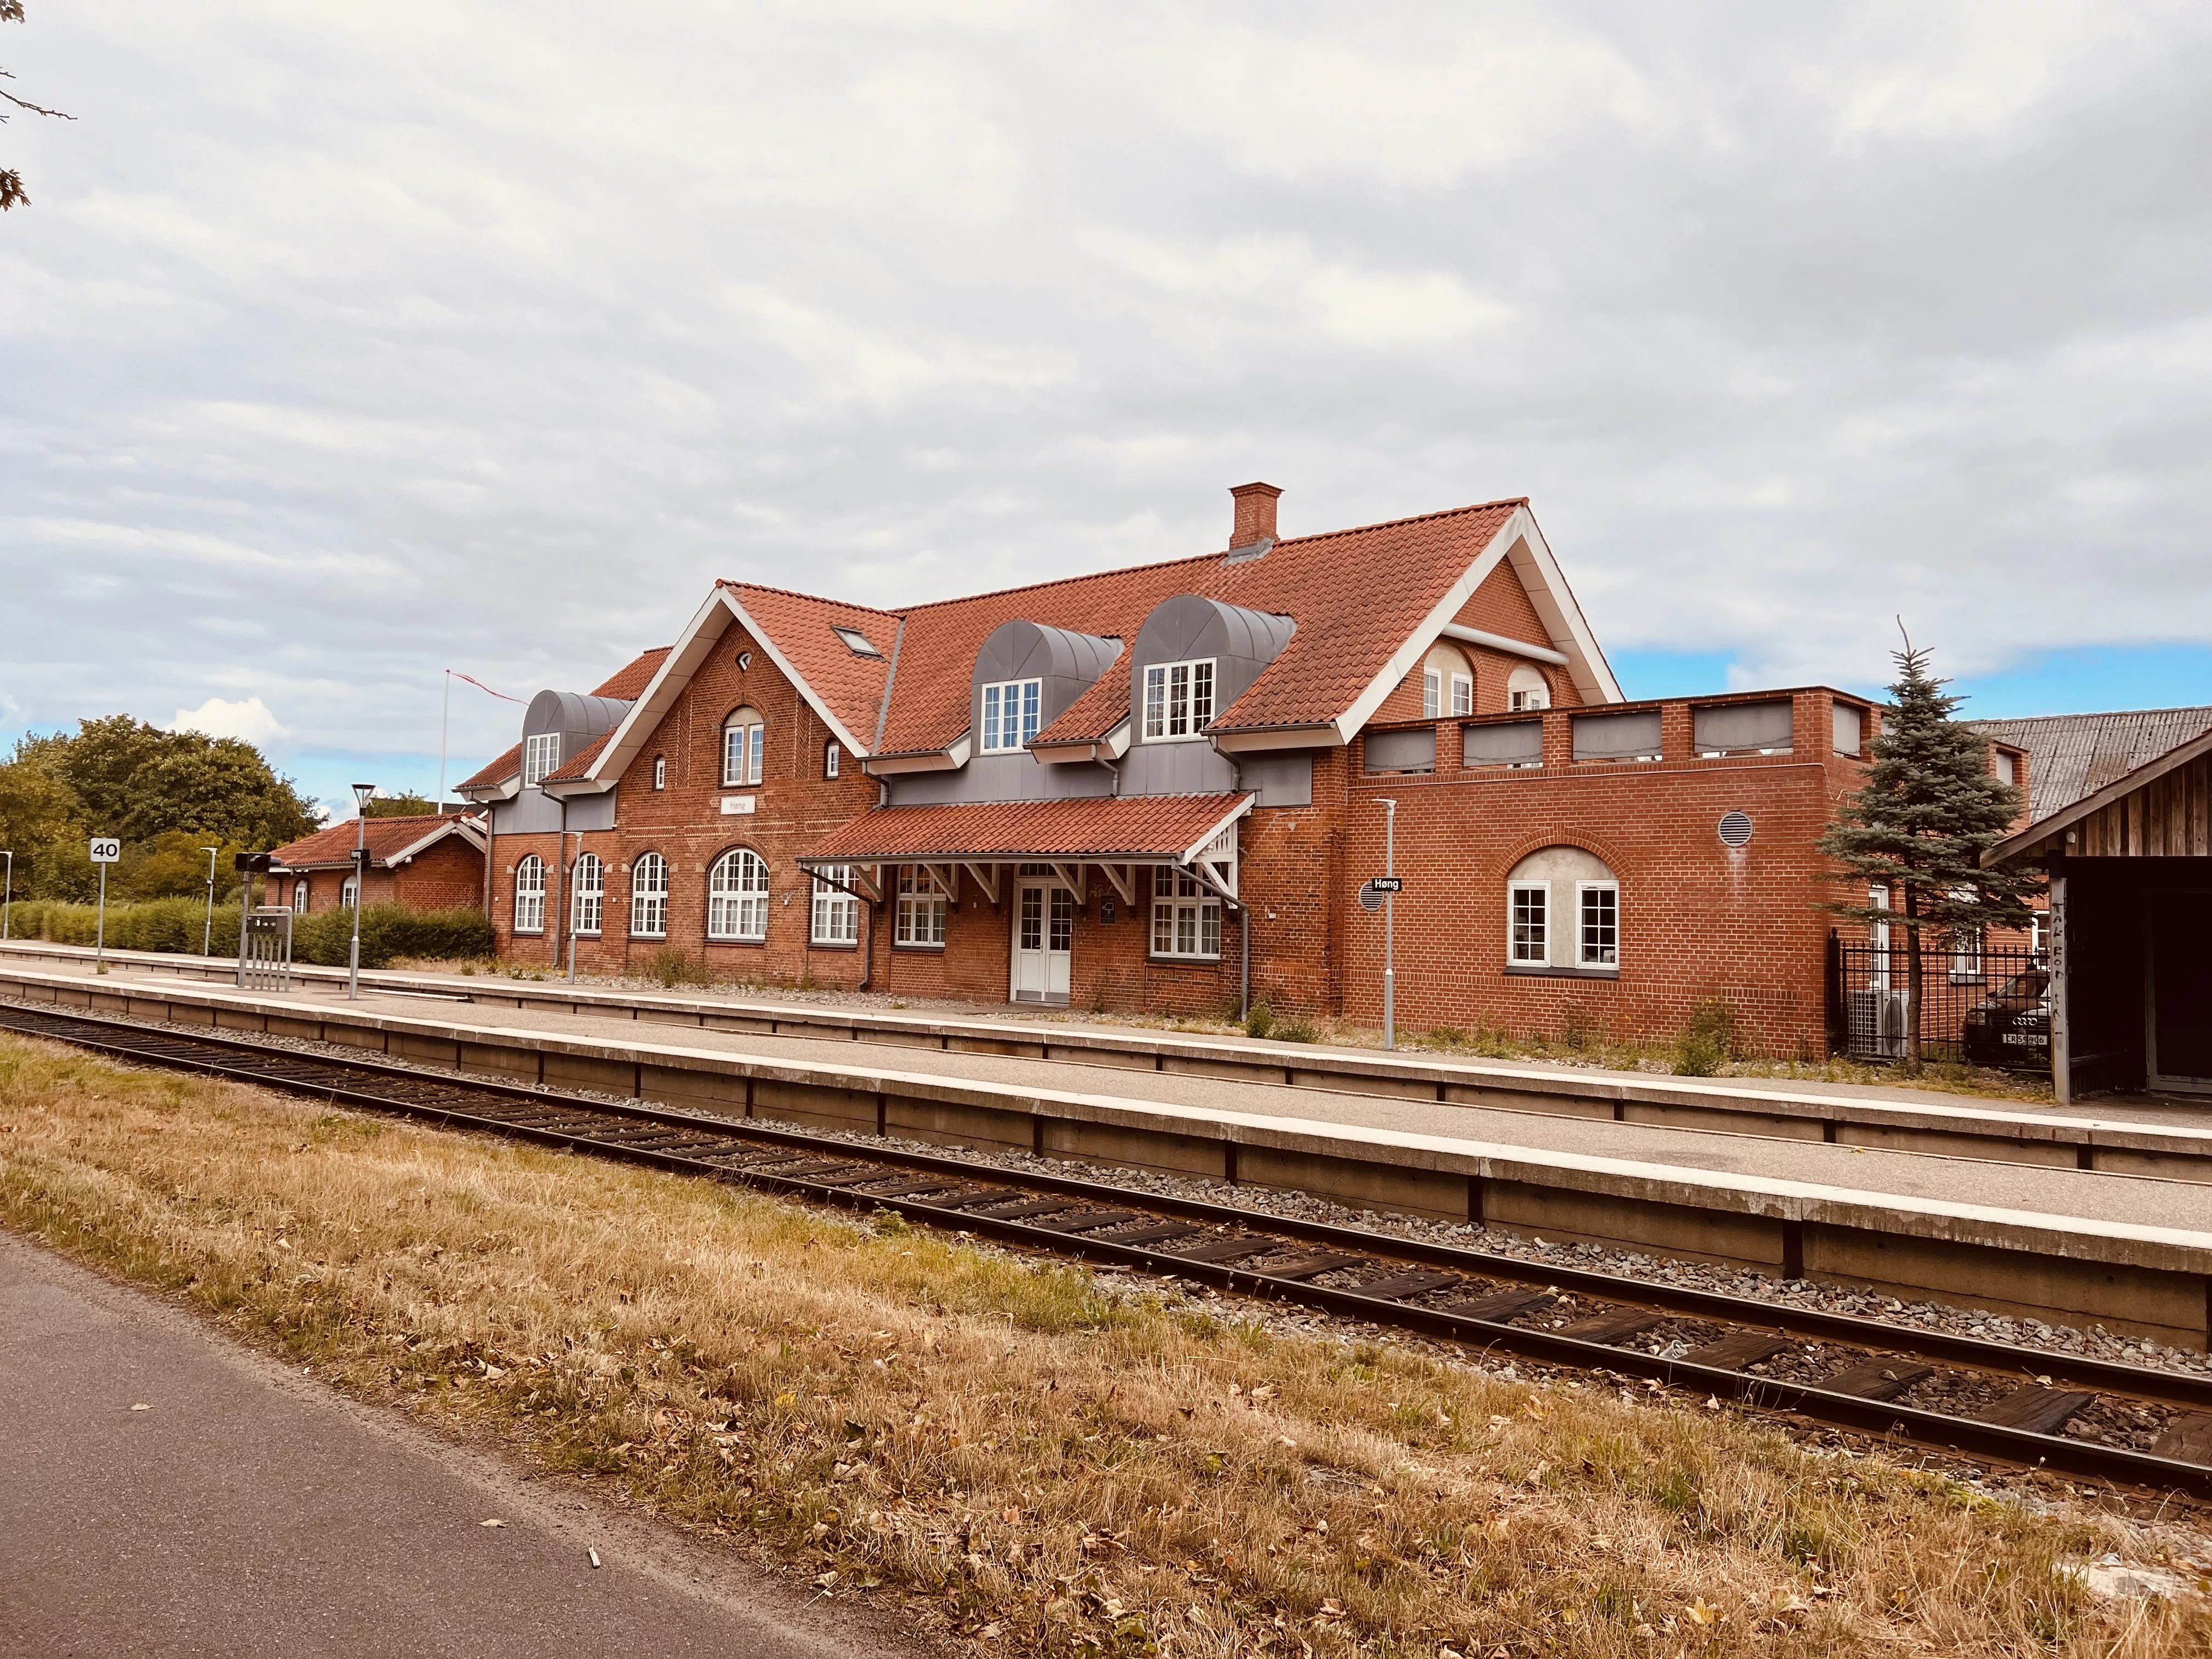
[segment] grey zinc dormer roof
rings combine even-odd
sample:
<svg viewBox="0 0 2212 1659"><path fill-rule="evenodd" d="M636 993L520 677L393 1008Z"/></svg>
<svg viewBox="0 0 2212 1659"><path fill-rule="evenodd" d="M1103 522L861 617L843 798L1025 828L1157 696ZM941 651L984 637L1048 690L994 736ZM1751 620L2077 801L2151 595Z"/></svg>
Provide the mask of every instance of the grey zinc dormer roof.
<svg viewBox="0 0 2212 1659"><path fill-rule="evenodd" d="M1990 739L2023 750L2029 757L2029 822L2038 823L2212 728L2212 706L1972 720L1966 723Z"/></svg>

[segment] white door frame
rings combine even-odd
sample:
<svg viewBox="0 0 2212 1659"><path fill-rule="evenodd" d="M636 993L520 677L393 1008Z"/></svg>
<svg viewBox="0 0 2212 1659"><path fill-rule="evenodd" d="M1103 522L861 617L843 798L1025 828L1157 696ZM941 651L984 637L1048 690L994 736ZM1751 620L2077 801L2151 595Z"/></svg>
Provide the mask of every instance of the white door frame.
<svg viewBox="0 0 2212 1659"><path fill-rule="evenodd" d="M1057 877L1024 876L1012 879L1010 909L1009 972L1008 1001L1064 1005L1069 998L1068 981L1072 981L1073 913L1081 896L1068 882ZM1033 890L1042 894L1039 921L1044 947L1032 954L1044 958L1044 985L1042 990L1024 997L1021 986L1024 951L1021 940L1024 896ZM1069 948L1064 952L1051 950L1052 896L1055 891L1069 895Z"/></svg>

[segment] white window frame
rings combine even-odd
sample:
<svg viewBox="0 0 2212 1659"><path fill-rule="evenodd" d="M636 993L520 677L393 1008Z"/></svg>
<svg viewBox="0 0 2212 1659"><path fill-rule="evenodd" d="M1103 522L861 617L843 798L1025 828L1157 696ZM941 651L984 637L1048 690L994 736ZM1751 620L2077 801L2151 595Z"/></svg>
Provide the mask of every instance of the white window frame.
<svg viewBox="0 0 2212 1659"><path fill-rule="evenodd" d="M841 776L842 757L842 746L834 739L825 743L823 753L823 777L827 780L836 780Z"/></svg>
<svg viewBox="0 0 2212 1659"><path fill-rule="evenodd" d="M667 860L654 851L640 854L632 861L629 875L629 938L662 940L667 938L671 867Z"/></svg>
<svg viewBox="0 0 2212 1659"><path fill-rule="evenodd" d="M769 884L767 862L752 848L731 848L714 861L708 872L707 938L714 942L759 943L766 939L769 912Z"/></svg>
<svg viewBox="0 0 2212 1659"><path fill-rule="evenodd" d="M1040 729L1042 696L1041 678L985 684L981 691L979 714L980 753L1019 752Z"/></svg>
<svg viewBox="0 0 2212 1659"><path fill-rule="evenodd" d="M295 915L307 915L310 908L311 878L303 876L295 879L292 898L292 908Z"/></svg>
<svg viewBox="0 0 2212 1659"><path fill-rule="evenodd" d="M356 904L360 878L356 874L349 874L342 878L339 903L340 908L353 908Z"/></svg>
<svg viewBox="0 0 2212 1659"><path fill-rule="evenodd" d="M514 866L513 932L519 935L538 935L545 932L546 866L538 854L527 854Z"/></svg>
<svg viewBox="0 0 2212 1659"><path fill-rule="evenodd" d="M1471 675L1455 673L1450 676L1451 714L1453 717L1471 716L1474 712L1474 679Z"/></svg>
<svg viewBox="0 0 2212 1659"><path fill-rule="evenodd" d="M1576 884L1575 943L1577 968L1619 969L1621 921L1620 884L1619 880L1578 880ZM1596 926L1611 935L1609 942L1601 937L1593 943L1590 900L1601 895L1610 900L1603 908L1610 915Z"/></svg>
<svg viewBox="0 0 2212 1659"><path fill-rule="evenodd" d="M733 715L723 726L721 760L721 786L726 787L756 786L762 782L765 727L764 720L757 717L741 720Z"/></svg>
<svg viewBox="0 0 2212 1659"><path fill-rule="evenodd" d="M1222 903L1218 895L1191 872L1170 866L1154 866L1149 950L1154 958L1182 961L1217 961L1220 960Z"/></svg>
<svg viewBox="0 0 2212 1659"><path fill-rule="evenodd" d="M1509 963L1516 966L1548 966L1550 941L1550 882L1521 880L1508 882L1506 915ZM1534 895L1536 900L1533 919L1523 913L1522 896Z"/></svg>
<svg viewBox="0 0 2212 1659"><path fill-rule="evenodd" d="M830 866L815 872L810 915L810 945L832 946L854 946L859 944L860 900L856 894L832 883L851 884L854 878L852 866Z"/></svg>
<svg viewBox="0 0 2212 1659"><path fill-rule="evenodd" d="M1436 668L1425 668L1423 672L1423 700L1422 718L1435 719L1442 717L1443 673Z"/></svg>
<svg viewBox="0 0 2212 1659"><path fill-rule="evenodd" d="M523 781L526 787L534 787L561 766L561 733L556 732L530 735L525 738Z"/></svg>
<svg viewBox="0 0 2212 1659"><path fill-rule="evenodd" d="M896 879L895 945L903 949L944 950L951 899L936 872L927 866L908 865L898 866Z"/></svg>
<svg viewBox="0 0 2212 1659"><path fill-rule="evenodd" d="M1141 730L1143 741L1186 742L1201 739L1215 714L1218 678L1215 658L1149 664L1144 670Z"/></svg>
<svg viewBox="0 0 2212 1659"><path fill-rule="evenodd" d="M594 853L584 852L580 854L573 867L572 884L573 893L571 931L575 937L600 938L603 930L605 862Z"/></svg>
<svg viewBox="0 0 2212 1659"><path fill-rule="evenodd" d="M665 756L656 756L653 763L652 781L652 788L656 791L665 790L666 784L666 761Z"/></svg>

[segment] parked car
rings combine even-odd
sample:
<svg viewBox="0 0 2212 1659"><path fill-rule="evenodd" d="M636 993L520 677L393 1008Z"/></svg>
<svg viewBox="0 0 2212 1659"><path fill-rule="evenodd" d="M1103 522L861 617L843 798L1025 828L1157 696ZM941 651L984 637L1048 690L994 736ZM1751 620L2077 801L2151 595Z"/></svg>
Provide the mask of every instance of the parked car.
<svg viewBox="0 0 2212 1659"><path fill-rule="evenodd" d="M1961 1030L1965 1056L1971 1063L2017 1068L2048 1066L2051 1056L2050 974L2046 969L2032 969L2014 975L1966 1013Z"/></svg>

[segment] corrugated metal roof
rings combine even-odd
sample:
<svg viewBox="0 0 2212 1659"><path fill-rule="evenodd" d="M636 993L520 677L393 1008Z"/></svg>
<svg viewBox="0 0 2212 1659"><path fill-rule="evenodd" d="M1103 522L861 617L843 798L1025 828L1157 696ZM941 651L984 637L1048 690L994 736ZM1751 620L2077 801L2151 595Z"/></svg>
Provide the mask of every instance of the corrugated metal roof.
<svg viewBox="0 0 2212 1659"><path fill-rule="evenodd" d="M2212 706L1975 720L1966 723L1989 738L2026 750L2029 757L2029 822L2039 822L2212 728Z"/></svg>

